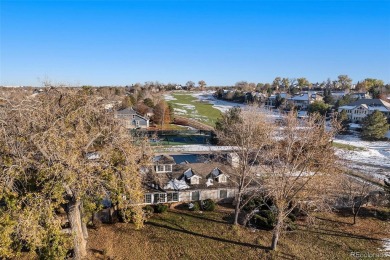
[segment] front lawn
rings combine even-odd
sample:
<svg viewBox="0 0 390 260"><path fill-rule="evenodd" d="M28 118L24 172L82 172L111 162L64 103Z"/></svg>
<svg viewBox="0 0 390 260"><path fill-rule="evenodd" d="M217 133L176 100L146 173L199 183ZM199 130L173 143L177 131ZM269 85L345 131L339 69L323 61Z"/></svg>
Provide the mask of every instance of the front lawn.
<svg viewBox="0 0 390 260"><path fill-rule="evenodd" d="M118 223L114 225L104 225L98 230L90 230L89 249L90 257L96 259L234 259L355 259L352 252L369 253L381 253L382 239L389 236L388 232L390 225L387 221L375 218L370 215L360 218L355 226L350 224L352 220L350 216L333 213L318 213L313 226L303 222L298 223L296 230L284 234L281 238L277 252L270 251L271 231L255 230L231 225L232 217L232 209L218 206L216 212L192 212L185 210L170 209L167 213L155 214L146 224L145 228L141 230L135 230L132 224Z"/></svg>

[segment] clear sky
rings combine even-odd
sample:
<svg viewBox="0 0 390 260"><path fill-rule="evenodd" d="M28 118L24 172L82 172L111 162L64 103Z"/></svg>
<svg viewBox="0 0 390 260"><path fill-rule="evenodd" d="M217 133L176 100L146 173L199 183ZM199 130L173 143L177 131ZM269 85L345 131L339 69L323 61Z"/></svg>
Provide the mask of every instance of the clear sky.
<svg viewBox="0 0 390 260"><path fill-rule="evenodd" d="M378 78L390 83L390 1L191 1L17 1L1 0L0 52L0 85L30 85L39 86L43 80L74 85L126 85L138 82L155 81L184 84L189 80L196 82L204 79L208 85L232 85L241 80L252 82L271 82L276 76L296 78L305 77L314 82L320 82L329 78L334 79L341 74L347 74L356 82L368 77Z"/></svg>

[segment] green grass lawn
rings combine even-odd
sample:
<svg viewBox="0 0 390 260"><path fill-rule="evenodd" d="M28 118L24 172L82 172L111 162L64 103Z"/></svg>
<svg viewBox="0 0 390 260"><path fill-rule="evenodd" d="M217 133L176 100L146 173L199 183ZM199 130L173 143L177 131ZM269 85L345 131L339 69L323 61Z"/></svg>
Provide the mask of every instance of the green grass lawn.
<svg viewBox="0 0 390 260"><path fill-rule="evenodd" d="M231 225L232 209L218 206L216 212L192 212L185 210L172 209L162 214L155 214L146 224L142 230L135 230L132 224L118 223L114 225L104 225L97 230L90 230L89 247L90 257L94 259L356 259L351 256L351 252L369 253L380 253L380 249L384 241L380 240L389 236L388 232L390 225L387 221L374 218L373 214L360 217L356 225L351 225L352 218L349 214L343 215L332 213L317 213L314 224L310 225L306 222L298 222L296 230L283 234L277 251L273 252L269 250L272 235L271 231L259 230L254 231L244 227Z"/></svg>
<svg viewBox="0 0 390 260"><path fill-rule="evenodd" d="M175 114L185 117L194 119L206 124L214 127L216 121L221 115L220 111L212 107L212 104L207 103L199 101L198 99L194 97L190 94L178 93L172 93L171 95L177 100L171 100L167 102L172 105L175 110Z"/></svg>

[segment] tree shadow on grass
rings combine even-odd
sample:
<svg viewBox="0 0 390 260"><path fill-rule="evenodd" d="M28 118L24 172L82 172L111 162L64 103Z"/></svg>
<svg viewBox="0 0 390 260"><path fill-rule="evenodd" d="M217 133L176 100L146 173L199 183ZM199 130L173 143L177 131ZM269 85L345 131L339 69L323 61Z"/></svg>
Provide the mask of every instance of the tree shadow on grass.
<svg viewBox="0 0 390 260"><path fill-rule="evenodd" d="M185 229L176 224L179 228L177 228L166 225L153 222L148 222L145 224L149 225L169 230L182 233L188 234L190 235L212 240L231 244L241 246L266 250L270 250L270 248L265 246L257 245L252 244L243 242L235 241L230 240L218 237L211 236L198 233Z"/></svg>
<svg viewBox="0 0 390 260"><path fill-rule="evenodd" d="M169 212L178 215L183 215L188 216L190 217L199 219L212 222L224 224L229 224L229 222L223 221L218 220L210 218L200 215L197 213L192 214L188 212L179 211L173 210L169 210Z"/></svg>
<svg viewBox="0 0 390 260"><path fill-rule="evenodd" d="M305 232L331 236L338 237L345 237L349 238L366 240L375 241L385 241L382 239L380 239L366 236L362 235L358 235L346 232L334 230L326 229L322 228L312 229L304 229L298 228L296 229Z"/></svg>
<svg viewBox="0 0 390 260"><path fill-rule="evenodd" d="M353 223L351 222L347 222L338 220L334 220L322 217L320 217L316 216L315 218L323 221L330 222L338 224L346 224L350 225Z"/></svg>

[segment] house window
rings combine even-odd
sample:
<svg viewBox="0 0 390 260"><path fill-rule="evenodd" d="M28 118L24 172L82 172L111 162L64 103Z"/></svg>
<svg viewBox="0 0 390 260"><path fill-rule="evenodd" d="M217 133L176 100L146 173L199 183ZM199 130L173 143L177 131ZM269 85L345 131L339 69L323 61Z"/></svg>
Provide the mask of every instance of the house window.
<svg viewBox="0 0 390 260"><path fill-rule="evenodd" d="M200 198L200 192L198 191L193 191L191 194L191 200L194 201L198 201Z"/></svg>
<svg viewBox="0 0 390 260"><path fill-rule="evenodd" d="M220 190L219 193L219 198L220 198L222 199L227 198L227 190Z"/></svg>
<svg viewBox="0 0 390 260"><path fill-rule="evenodd" d="M191 184L199 184L199 178L195 176L191 178Z"/></svg>
<svg viewBox="0 0 390 260"><path fill-rule="evenodd" d="M168 172L172 172L172 165L165 165L165 171Z"/></svg>
<svg viewBox="0 0 390 260"><path fill-rule="evenodd" d="M226 176L223 175L219 177L219 182L221 182L222 183L227 181Z"/></svg>
<svg viewBox="0 0 390 260"><path fill-rule="evenodd" d="M157 168L157 172L163 172L164 170L164 165L158 165Z"/></svg>
<svg viewBox="0 0 390 260"><path fill-rule="evenodd" d="M150 203L148 204L152 203L152 195L150 194L145 194L144 201L144 203Z"/></svg>
<svg viewBox="0 0 390 260"><path fill-rule="evenodd" d="M161 203L166 202L166 194L164 193L160 193L158 194L154 194L154 203Z"/></svg>
<svg viewBox="0 0 390 260"><path fill-rule="evenodd" d="M178 193L176 192L171 192L173 193L168 193L167 196L167 201L170 202L174 202L178 201Z"/></svg>

